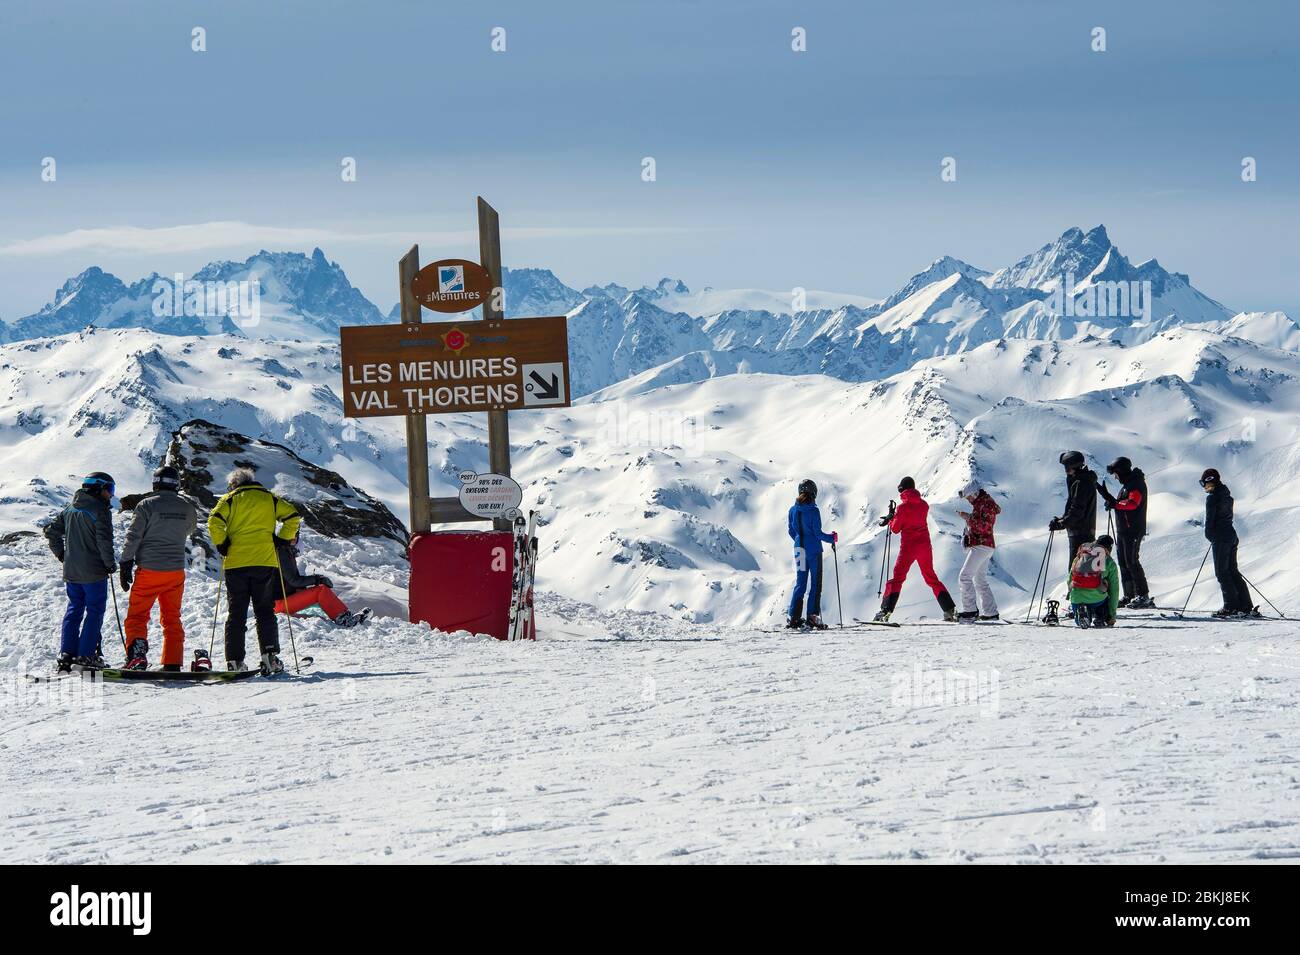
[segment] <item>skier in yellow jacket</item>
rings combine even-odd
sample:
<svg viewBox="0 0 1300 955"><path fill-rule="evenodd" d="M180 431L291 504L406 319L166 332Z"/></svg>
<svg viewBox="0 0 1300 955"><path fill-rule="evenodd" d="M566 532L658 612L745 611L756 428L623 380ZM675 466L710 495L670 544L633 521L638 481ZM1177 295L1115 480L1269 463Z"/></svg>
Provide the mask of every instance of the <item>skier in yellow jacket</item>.
<svg viewBox="0 0 1300 955"><path fill-rule="evenodd" d="M255 618L263 673L282 672L275 605L281 594L278 559L274 538L291 541L298 535L301 517L292 504L276 496L257 481L252 469L237 468L228 475L228 491L211 511L207 525L212 542L222 556L229 610L225 628L225 654L228 670L244 670L247 613L251 602Z"/></svg>

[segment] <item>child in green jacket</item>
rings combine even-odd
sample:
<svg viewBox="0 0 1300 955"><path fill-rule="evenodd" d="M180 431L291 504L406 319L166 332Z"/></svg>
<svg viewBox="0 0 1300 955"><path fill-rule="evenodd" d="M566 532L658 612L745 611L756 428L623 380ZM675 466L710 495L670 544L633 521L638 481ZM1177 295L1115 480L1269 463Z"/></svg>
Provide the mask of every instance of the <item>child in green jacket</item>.
<svg viewBox="0 0 1300 955"><path fill-rule="evenodd" d="M1102 535L1092 542L1081 546L1071 565L1070 594L1071 610L1077 626L1084 628L1095 626L1111 626L1115 624L1121 589L1118 567L1111 556L1115 541L1108 535Z"/></svg>

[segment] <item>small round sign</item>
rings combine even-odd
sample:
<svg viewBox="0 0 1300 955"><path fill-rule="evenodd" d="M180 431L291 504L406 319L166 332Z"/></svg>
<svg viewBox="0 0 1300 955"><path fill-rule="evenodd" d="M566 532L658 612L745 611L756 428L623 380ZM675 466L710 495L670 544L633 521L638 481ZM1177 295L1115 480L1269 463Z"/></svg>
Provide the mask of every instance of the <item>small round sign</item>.
<svg viewBox="0 0 1300 955"><path fill-rule="evenodd" d="M488 272L478 263L462 259L447 259L432 263L420 269L411 280L411 293L420 306L439 312L451 313L468 311L484 303L493 290L493 282ZM464 345L463 338L459 345L448 345L455 351Z"/></svg>
<svg viewBox="0 0 1300 955"><path fill-rule="evenodd" d="M519 484L507 476L489 473L474 475L473 479L462 483L458 496L462 507L471 514L483 518L510 518L519 513L519 506L522 500L522 490Z"/></svg>

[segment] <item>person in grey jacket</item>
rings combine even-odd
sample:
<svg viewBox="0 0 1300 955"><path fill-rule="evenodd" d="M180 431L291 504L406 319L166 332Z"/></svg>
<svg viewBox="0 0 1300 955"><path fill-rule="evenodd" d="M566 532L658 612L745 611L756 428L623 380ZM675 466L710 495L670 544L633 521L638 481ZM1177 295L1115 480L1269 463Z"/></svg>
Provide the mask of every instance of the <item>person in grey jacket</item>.
<svg viewBox="0 0 1300 955"><path fill-rule="evenodd" d="M114 553L111 504L115 491L115 480L105 472L94 472L86 477L70 504L44 528L44 534L54 555L62 564L68 606L63 619L58 669L69 672L73 663L95 666L104 664L100 646L102 625L108 598L108 580L116 568Z"/></svg>
<svg viewBox="0 0 1300 955"><path fill-rule="evenodd" d="M153 492L136 503L132 522L127 532L121 557L120 581L124 590L130 591L128 611L124 627L127 644L127 669L148 669L148 625L154 604L159 603L163 633L162 666L163 670L180 670L184 651L184 630L181 618L181 609L184 593L187 543L198 522L194 505L179 494L180 474L174 467L164 465L153 473Z"/></svg>

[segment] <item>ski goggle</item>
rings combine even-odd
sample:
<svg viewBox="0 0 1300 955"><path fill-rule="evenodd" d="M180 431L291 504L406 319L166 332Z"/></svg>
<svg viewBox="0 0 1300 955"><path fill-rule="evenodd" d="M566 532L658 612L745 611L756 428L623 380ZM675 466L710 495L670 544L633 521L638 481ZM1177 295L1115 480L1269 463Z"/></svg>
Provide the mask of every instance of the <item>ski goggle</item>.
<svg viewBox="0 0 1300 955"><path fill-rule="evenodd" d="M103 480L98 478L92 478L83 482L83 487L92 488L99 490L106 490L111 496L115 495L115 484Z"/></svg>

